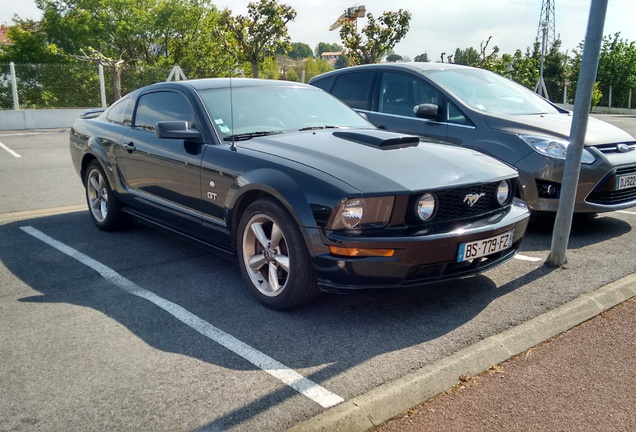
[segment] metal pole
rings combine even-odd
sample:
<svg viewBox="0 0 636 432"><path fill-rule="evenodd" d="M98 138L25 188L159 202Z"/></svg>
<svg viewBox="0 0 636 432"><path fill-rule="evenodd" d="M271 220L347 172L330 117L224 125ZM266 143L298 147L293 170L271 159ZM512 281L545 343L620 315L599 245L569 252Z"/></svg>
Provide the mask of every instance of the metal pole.
<svg viewBox="0 0 636 432"><path fill-rule="evenodd" d="M570 143L567 152L559 205L555 221L550 254L546 263L553 266L561 266L567 262L566 253L571 227L586 131L593 89L598 67L603 28L607 9L608 0L592 0L582 60L576 92L572 123L570 133Z"/></svg>
<svg viewBox="0 0 636 432"><path fill-rule="evenodd" d="M10 70L12 86L12 91L14 107L14 110L19 110L18 88L17 87L17 77L15 71L15 66L13 62L10 62Z"/></svg>
<svg viewBox="0 0 636 432"><path fill-rule="evenodd" d="M102 64L99 64L98 67L99 74L100 88L101 102L101 106L105 108L107 107L106 93L105 88L104 73Z"/></svg>

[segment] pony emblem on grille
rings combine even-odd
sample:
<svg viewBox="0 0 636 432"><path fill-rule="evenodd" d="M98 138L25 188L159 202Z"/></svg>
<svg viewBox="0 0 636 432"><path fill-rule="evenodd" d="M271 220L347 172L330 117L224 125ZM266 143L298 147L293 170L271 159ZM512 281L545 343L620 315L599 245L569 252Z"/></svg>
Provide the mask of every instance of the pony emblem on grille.
<svg viewBox="0 0 636 432"><path fill-rule="evenodd" d="M478 194L467 194L464 198L463 202L468 204L470 206L468 207L473 207L477 202L479 199L485 195L485 193L482 193Z"/></svg>

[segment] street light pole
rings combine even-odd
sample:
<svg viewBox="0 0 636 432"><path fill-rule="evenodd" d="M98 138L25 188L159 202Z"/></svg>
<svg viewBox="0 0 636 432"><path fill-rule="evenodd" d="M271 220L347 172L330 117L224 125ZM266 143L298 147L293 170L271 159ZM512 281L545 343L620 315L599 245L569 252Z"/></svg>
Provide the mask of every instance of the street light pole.
<svg viewBox="0 0 636 432"><path fill-rule="evenodd" d="M608 0L592 0L582 60L576 92L572 123L570 133L570 141L567 152L558 210L555 221L550 254L545 264L553 266L561 266L567 262L566 252L571 228L582 156L594 84L598 67L603 28L607 9Z"/></svg>

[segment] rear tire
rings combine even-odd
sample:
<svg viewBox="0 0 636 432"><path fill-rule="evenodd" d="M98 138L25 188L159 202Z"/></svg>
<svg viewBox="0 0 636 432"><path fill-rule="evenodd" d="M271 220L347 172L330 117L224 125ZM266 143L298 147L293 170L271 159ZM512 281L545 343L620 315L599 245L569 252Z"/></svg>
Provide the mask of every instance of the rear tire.
<svg viewBox="0 0 636 432"><path fill-rule="evenodd" d="M93 160L87 167L85 178L85 182L86 198L91 218L96 226L105 231L110 231L119 229L123 227L125 223L124 215L121 210L121 206L113 191L101 166L97 160Z"/></svg>
<svg viewBox="0 0 636 432"><path fill-rule="evenodd" d="M314 301L320 296L321 292L318 286L306 244L295 221L281 205L271 198L257 200L248 206L240 221L236 240L239 265L243 276L254 296L267 307L280 310L295 308Z"/></svg>

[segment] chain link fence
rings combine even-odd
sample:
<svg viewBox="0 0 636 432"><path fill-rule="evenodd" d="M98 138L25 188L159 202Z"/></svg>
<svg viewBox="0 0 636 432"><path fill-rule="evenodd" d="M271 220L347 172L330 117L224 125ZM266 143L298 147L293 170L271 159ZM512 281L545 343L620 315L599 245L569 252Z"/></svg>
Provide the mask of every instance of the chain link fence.
<svg viewBox="0 0 636 432"><path fill-rule="evenodd" d="M102 96L99 69L98 65L90 63L55 64L14 64L15 80L16 85L14 90L11 64L6 63L0 65L0 110L27 109L42 109L93 108L102 106ZM120 69L121 85L121 94L124 95L138 88L166 80L173 67L147 67L126 66ZM104 66L103 71L103 84L105 92L107 106L114 101L113 71Z"/></svg>

